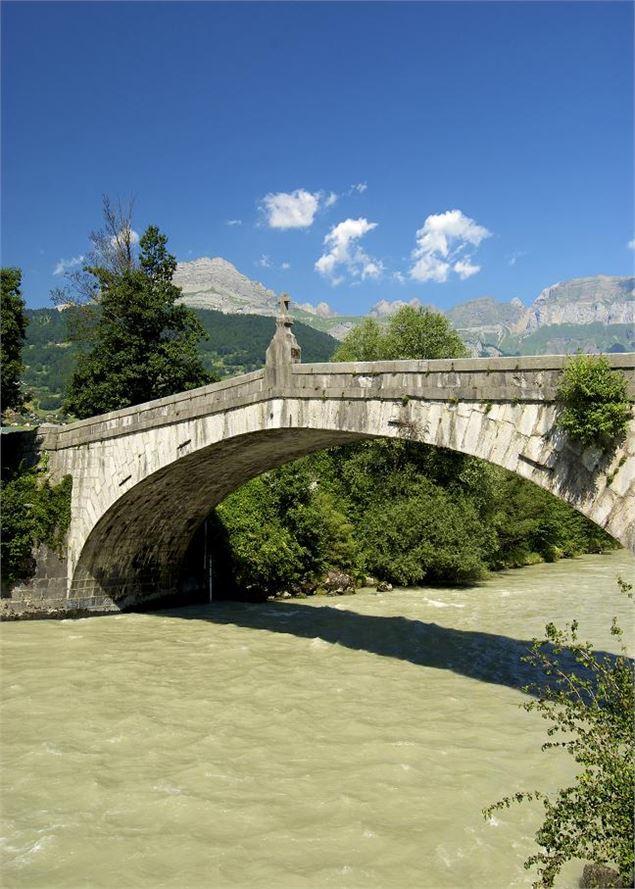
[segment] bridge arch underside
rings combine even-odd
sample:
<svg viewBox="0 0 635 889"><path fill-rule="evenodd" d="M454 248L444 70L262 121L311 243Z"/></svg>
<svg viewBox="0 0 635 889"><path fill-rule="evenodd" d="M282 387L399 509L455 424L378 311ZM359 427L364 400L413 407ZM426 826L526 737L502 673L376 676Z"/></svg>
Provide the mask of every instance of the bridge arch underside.
<svg viewBox="0 0 635 889"><path fill-rule="evenodd" d="M72 581L69 597L106 596L115 603L123 606L178 592L182 561L194 534L211 510L229 494L256 476L312 452L374 437L370 435L308 429L280 429L248 434L215 444L180 459L140 482L116 502L95 526L82 550Z"/></svg>
<svg viewBox="0 0 635 889"><path fill-rule="evenodd" d="M213 507L251 478L309 453L348 443L382 437L407 439L470 454L512 471L560 497L631 549L635 549L635 496L633 434L628 438L627 447L604 459L587 451L577 450L553 430L554 406L536 403L485 405L480 402L448 404L411 400L378 400L370 403L323 399L286 399L284 412L269 401L228 412L217 427L202 418L183 427L173 441L193 439L196 449L182 456L171 455L122 494L112 479L100 518L77 536L77 556L69 590L69 600L106 597L120 608L178 591L182 561L192 537ZM148 453L158 453L157 438L135 444L139 451L144 442ZM116 478L115 464L109 477Z"/></svg>

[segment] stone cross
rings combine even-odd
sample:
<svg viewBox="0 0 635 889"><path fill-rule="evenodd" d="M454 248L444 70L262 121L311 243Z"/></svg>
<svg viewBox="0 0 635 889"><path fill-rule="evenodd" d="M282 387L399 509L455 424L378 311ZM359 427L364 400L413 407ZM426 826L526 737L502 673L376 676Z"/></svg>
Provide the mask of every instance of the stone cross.
<svg viewBox="0 0 635 889"><path fill-rule="evenodd" d="M279 300L280 314L284 316L288 314L290 299L287 293L282 292L280 295Z"/></svg>

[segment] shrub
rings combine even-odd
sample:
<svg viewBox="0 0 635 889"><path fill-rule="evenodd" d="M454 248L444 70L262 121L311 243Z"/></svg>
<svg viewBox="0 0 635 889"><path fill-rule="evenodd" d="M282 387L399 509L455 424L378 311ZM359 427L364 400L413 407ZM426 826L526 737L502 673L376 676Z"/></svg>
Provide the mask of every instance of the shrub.
<svg viewBox="0 0 635 889"><path fill-rule="evenodd" d="M620 881L614 885L632 886L634 862L633 844L635 831L633 805L635 766L633 727L633 663L624 653L617 657L595 654L590 643L578 640L575 620L564 631L548 623L544 640L534 640L527 661L540 669L544 677L543 684L532 689L539 697L523 705L527 711L535 710L551 724L547 731L550 740L543 744L543 750L558 747L564 748L581 768L574 785L559 790L554 799L539 791L506 797L484 811L484 817L515 802L541 800L545 810L545 818L535 837L542 850L528 857L525 868L538 867L538 880L532 885L537 889L551 886L566 860L580 859L617 868ZM610 632L621 641L622 633L614 618ZM632 587L620 580L619 586L630 596ZM564 667L567 657L574 666Z"/></svg>
<svg viewBox="0 0 635 889"><path fill-rule="evenodd" d="M492 543L490 532L481 522L473 505L467 497L453 497L441 487L421 477L409 490L400 496L395 493L389 494L386 500L378 500L363 514L363 522L359 530L367 569L381 579L401 585L415 585L425 583L470 583L482 579L486 573L486 558Z"/></svg>
<svg viewBox="0 0 635 889"><path fill-rule="evenodd" d="M43 460L38 466L21 472L2 485L2 523L1 544L3 576L3 586L9 588L21 581L28 580L34 571L33 548L42 543L61 554L70 521L72 478L66 475L57 485L52 485L45 475L47 465Z"/></svg>
<svg viewBox="0 0 635 889"><path fill-rule="evenodd" d="M627 381L622 373L612 370L605 356L578 355L568 361L556 398L562 408L556 424L573 439L585 445L597 445L605 449L616 443L624 436L633 409L627 394Z"/></svg>

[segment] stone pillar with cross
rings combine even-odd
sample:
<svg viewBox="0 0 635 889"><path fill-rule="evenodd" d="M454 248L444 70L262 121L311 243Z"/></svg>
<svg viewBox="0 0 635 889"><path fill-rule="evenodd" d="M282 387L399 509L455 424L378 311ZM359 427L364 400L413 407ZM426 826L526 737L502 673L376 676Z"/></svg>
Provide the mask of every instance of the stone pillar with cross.
<svg viewBox="0 0 635 889"><path fill-rule="evenodd" d="M266 352L265 367L265 385L269 387L283 387L290 382L292 364L301 362L301 349L291 329L294 321L289 314L289 307L290 299L287 293L281 293L279 299L279 313L276 319L276 331Z"/></svg>

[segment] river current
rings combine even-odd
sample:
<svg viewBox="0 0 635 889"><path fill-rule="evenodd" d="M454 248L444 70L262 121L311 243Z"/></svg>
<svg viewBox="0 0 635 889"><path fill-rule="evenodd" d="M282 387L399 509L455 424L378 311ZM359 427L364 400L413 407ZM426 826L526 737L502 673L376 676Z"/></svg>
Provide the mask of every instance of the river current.
<svg viewBox="0 0 635 889"><path fill-rule="evenodd" d="M248 604L221 603L156 613L2 624L2 886L13 889L357 889L529 888L533 876L521 866L532 850L541 810L523 804L484 820L480 810L513 790L560 787L575 774L575 764L562 752L541 752L546 723L521 708L530 671L519 659L532 636L542 636L545 622L579 620L581 637L591 639L598 650L617 651L609 629L612 615L619 616L632 652L634 637L630 603L617 591L616 575L632 579L635 559L623 552L498 573L480 587L358 592L357 596ZM582 867L570 863L558 885L575 887Z"/></svg>

